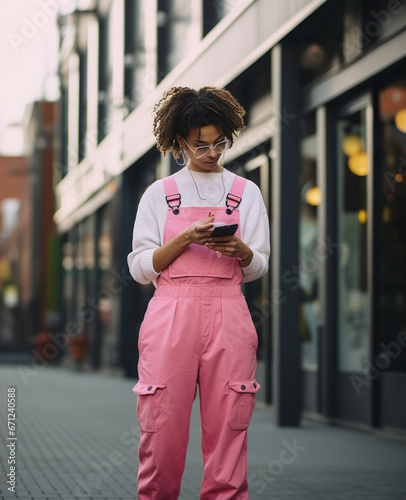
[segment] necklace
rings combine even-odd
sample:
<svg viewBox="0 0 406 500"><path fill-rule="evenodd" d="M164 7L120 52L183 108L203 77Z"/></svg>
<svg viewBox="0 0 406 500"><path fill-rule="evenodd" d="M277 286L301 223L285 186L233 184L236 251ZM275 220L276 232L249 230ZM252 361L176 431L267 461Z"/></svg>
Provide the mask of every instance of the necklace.
<svg viewBox="0 0 406 500"><path fill-rule="evenodd" d="M221 172L222 176L221 175L223 188L223 193L219 201L217 202L211 202L213 201L206 199L208 198L202 198L198 189L197 185L189 167L187 167L189 171L196 188L197 193L200 199L205 201L209 201L215 205L218 205L221 201L223 198L225 193L225 189L223 175L223 167Z"/></svg>

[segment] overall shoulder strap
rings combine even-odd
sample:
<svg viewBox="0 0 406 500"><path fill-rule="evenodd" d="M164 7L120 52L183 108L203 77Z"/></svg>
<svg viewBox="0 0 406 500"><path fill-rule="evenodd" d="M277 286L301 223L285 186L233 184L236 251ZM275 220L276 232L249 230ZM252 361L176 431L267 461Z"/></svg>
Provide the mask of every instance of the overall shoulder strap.
<svg viewBox="0 0 406 500"><path fill-rule="evenodd" d="M235 176L229 193L227 194L226 203L227 208L226 213L230 216L234 210L238 207L242 199L242 195L246 184L248 179L242 177L235 174Z"/></svg>
<svg viewBox="0 0 406 500"><path fill-rule="evenodd" d="M242 196L245 186L247 182L247 179L235 174L235 176L231 187L230 192L231 193L242 198Z"/></svg>
<svg viewBox="0 0 406 500"><path fill-rule="evenodd" d="M169 176L164 178L163 180L166 196L169 196L174 194L178 194L178 190L176 181L174 175L175 174L173 174Z"/></svg>
<svg viewBox="0 0 406 500"><path fill-rule="evenodd" d="M169 207L175 215L179 214L179 209L181 202L181 196L178 190L174 174L163 179L164 188L166 196L165 196L167 203Z"/></svg>

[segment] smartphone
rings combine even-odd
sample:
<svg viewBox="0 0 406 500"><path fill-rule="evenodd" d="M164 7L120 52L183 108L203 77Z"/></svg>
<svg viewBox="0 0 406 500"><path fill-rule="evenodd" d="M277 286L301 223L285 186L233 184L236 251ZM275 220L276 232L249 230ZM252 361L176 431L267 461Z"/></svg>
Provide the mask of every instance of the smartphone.
<svg viewBox="0 0 406 500"><path fill-rule="evenodd" d="M238 227L238 224L232 224L230 225L223 225L215 227L214 228L210 236L211 237L225 236L229 236L234 235Z"/></svg>

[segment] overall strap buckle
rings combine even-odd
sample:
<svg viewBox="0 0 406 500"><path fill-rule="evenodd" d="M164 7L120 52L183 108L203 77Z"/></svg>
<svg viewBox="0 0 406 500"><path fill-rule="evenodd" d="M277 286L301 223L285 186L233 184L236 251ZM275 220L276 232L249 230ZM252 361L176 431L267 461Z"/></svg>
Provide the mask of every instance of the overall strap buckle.
<svg viewBox="0 0 406 500"><path fill-rule="evenodd" d="M168 205L174 215L178 215L179 213L179 208L181 204L181 197L180 193L176 193L178 194L174 194L166 196L165 198ZM177 204L173 204L171 205L172 202L178 202Z"/></svg>
<svg viewBox="0 0 406 500"><path fill-rule="evenodd" d="M163 179L163 182L166 196L165 197L167 203L169 207L174 215L178 215L180 211L179 210L181 203L181 196L178 190L174 174ZM175 194L169 194L171 193L177 193Z"/></svg>
<svg viewBox="0 0 406 500"><path fill-rule="evenodd" d="M237 175L234 175L234 179L229 193L227 194L226 201L226 214L229 215L233 214L233 212L240 204L245 186L247 182L247 179Z"/></svg>
<svg viewBox="0 0 406 500"><path fill-rule="evenodd" d="M226 213L230 216L233 212L239 205L242 199L242 198L236 195L229 193L228 192L226 199L226 207L227 205ZM229 203L229 201L236 203L235 205Z"/></svg>

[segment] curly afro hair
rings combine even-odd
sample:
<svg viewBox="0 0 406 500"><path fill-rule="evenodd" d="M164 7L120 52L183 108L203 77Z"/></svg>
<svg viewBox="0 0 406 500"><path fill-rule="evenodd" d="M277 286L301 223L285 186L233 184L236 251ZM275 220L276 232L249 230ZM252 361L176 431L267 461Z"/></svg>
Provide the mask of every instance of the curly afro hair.
<svg viewBox="0 0 406 500"><path fill-rule="evenodd" d="M203 127L209 125L216 125L222 130L226 138L233 144L233 135L245 128L243 117L245 113L244 109L229 91L219 87L205 86L197 90L186 87L173 87L163 93L162 97L153 109L153 131L157 141L157 149L164 153L171 152L175 158L179 158L183 149L177 139L177 133L182 137L187 137L191 129Z"/></svg>

